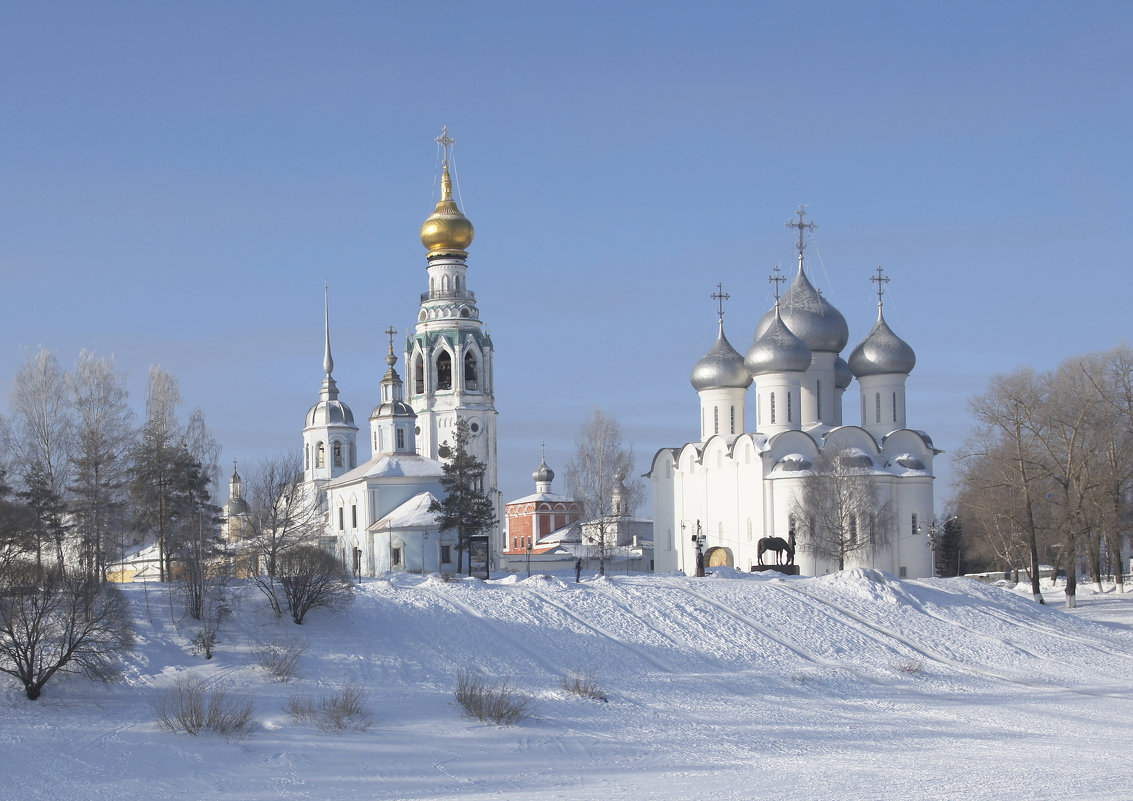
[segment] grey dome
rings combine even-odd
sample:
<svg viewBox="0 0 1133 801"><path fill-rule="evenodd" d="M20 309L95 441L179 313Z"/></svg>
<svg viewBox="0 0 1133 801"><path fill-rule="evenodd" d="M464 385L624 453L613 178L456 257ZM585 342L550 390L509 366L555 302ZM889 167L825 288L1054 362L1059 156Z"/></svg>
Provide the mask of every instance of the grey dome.
<svg viewBox="0 0 1133 801"><path fill-rule="evenodd" d="M371 415L371 419L382 417L416 417L416 413L409 404L403 401L393 401L380 404L379 406L375 407Z"/></svg>
<svg viewBox="0 0 1133 801"><path fill-rule="evenodd" d="M555 474L547 465L544 458L541 462L540 466L532 473L535 482L540 483L545 482L549 483L553 481Z"/></svg>
<svg viewBox="0 0 1133 801"><path fill-rule="evenodd" d="M852 382L853 376L849 366L845 359L840 356L836 358L834 369L835 373L835 387L839 390L844 390L848 388Z"/></svg>
<svg viewBox="0 0 1133 801"><path fill-rule="evenodd" d="M697 362L692 371L690 381L697 392L708 389L729 388L745 389L752 384L752 377L745 366L744 358L733 348L724 334L721 324L717 339L706 355Z"/></svg>
<svg viewBox="0 0 1133 801"><path fill-rule="evenodd" d="M231 498L224 504L223 511L225 516L229 518L239 515L249 514L249 506L247 501L241 497Z"/></svg>
<svg viewBox="0 0 1133 801"><path fill-rule="evenodd" d="M850 370L857 377L892 374L909 374L916 364L915 352L889 328L880 309L878 319L868 336L852 352L849 361Z"/></svg>
<svg viewBox="0 0 1133 801"><path fill-rule="evenodd" d="M789 372L802 372L810 367L812 360L812 353L806 344L790 330L779 315L778 307L773 309L770 324L758 335L747 353L744 363L752 375Z"/></svg>
<svg viewBox="0 0 1133 801"><path fill-rule="evenodd" d="M354 426L354 420L353 413L347 405L336 399L328 400L319 401L311 407L306 416L306 427L333 425L341 425Z"/></svg>
<svg viewBox="0 0 1133 801"><path fill-rule="evenodd" d="M779 301L780 313L783 321L794 335L803 341L811 351L839 353L845 346L849 336L847 323L842 314L820 295L810 282L800 267L795 279ZM755 336L757 341L773 323L775 313L773 309L764 315L757 326Z"/></svg>

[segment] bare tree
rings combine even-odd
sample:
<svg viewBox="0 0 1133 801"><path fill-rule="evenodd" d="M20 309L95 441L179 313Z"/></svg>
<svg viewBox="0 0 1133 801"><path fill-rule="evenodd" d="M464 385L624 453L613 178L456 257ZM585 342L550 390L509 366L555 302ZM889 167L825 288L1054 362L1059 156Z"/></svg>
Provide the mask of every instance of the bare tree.
<svg viewBox="0 0 1133 801"><path fill-rule="evenodd" d="M117 372L112 359L100 358L83 349L68 383L74 415L74 443L71 453L72 480L70 510L74 528L78 533L81 561L90 574L104 580L108 558L121 558L125 545L129 450L133 443L132 412L129 408L124 374Z"/></svg>
<svg viewBox="0 0 1133 801"><path fill-rule="evenodd" d="M118 674L118 656L134 644L127 604L120 591L112 585L101 583L84 572L66 570L58 567L38 568L32 563L12 563L0 575L0 670L22 682L28 700L36 700L49 680L58 672L81 673L96 679L110 679Z"/></svg>
<svg viewBox="0 0 1133 801"><path fill-rule="evenodd" d="M322 497L303 482L302 464L297 453L266 459L248 473L249 512L247 518L246 539L236 547L255 555L254 581L268 599L277 615L282 613L279 579L279 561L282 554L300 545L315 545L325 525L325 514Z"/></svg>
<svg viewBox="0 0 1133 801"><path fill-rule="evenodd" d="M576 451L566 468L566 483L571 497L581 505L585 526L595 531L592 536L598 553L600 574L604 575L611 542L610 535L619 519L632 514L640 502L643 492L643 486L640 480L623 481L633 471L634 459L632 448L625 445L622 429L617 420L607 416L599 409L595 408L591 417L581 427L576 438Z"/></svg>
<svg viewBox="0 0 1133 801"><path fill-rule="evenodd" d="M331 553L315 546L302 545L287 550L281 555L278 566L280 584L293 620L297 624L301 624L309 610L316 608L339 609L349 604L353 599L354 586L338 559Z"/></svg>
<svg viewBox="0 0 1133 801"><path fill-rule="evenodd" d="M11 415L7 446L14 454L25 492L31 494L29 502L41 517L41 533L54 540L57 564L63 565L65 560L63 516L63 504L67 487L72 427L65 373L60 367L54 351L42 348L34 353L28 351L25 363L16 374L11 399Z"/></svg>
<svg viewBox="0 0 1133 801"><path fill-rule="evenodd" d="M868 454L852 448L830 447L820 453L808 472L801 479L801 488L789 506L800 538L799 547L835 564L842 570L852 561L868 562L875 551L889 545L893 523L890 504L881 500L873 476L873 463Z"/></svg>

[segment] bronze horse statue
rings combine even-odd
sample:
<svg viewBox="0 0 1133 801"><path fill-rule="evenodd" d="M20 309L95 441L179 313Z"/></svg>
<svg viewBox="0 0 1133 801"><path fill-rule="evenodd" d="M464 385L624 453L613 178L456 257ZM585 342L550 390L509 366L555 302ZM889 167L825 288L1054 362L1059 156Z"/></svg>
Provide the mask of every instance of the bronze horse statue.
<svg viewBox="0 0 1133 801"><path fill-rule="evenodd" d="M793 536L789 542L780 537L766 537L758 540L757 549L758 565L764 565L764 553L773 550L776 554L776 564L793 565L795 552ZM785 553L785 562L783 561Z"/></svg>

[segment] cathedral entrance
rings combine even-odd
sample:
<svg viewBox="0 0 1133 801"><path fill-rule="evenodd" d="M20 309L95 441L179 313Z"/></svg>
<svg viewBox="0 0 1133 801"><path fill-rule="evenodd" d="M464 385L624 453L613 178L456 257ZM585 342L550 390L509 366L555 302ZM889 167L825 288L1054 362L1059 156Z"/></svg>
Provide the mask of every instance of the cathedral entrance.
<svg viewBox="0 0 1133 801"><path fill-rule="evenodd" d="M733 555L730 549L722 547L714 547L707 550L705 556L706 567L714 567L719 566L734 567Z"/></svg>

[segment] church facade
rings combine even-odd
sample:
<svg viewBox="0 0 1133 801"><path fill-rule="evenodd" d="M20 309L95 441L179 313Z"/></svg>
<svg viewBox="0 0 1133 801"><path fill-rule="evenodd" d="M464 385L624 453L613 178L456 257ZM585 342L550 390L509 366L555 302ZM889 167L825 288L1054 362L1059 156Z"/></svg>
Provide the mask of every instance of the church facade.
<svg viewBox="0 0 1133 801"><path fill-rule="evenodd" d="M693 368L691 381L699 397L699 438L680 446L661 448L654 456L649 474L654 490L654 557L657 572L680 570L692 575L699 564L724 565L747 571L775 561L773 548L789 546L800 573L815 575L851 567L874 567L901 577L929 576L933 570L929 533L934 509L932 461L937 452L927 434L907 427L905 383L916 361L912 348L889 329L883 314L884 277L879 269L877 322L846 360L840 355L849 340L846 319L812 285L805 271L806 233L813 228L800 208L797 221L787 224L798 231L798 270L788 290L779 299L776 273L776 304L756 324L752 347L741 357L724 334L722 305L718 336L710 350ZM843 423L842 397L856 379L861 409L859 425ZM828 496L840 475L862 489L843 503ZM746 415L750 395L755 418ZM836 507L838 519L832 522L829 507Z"/></svg>
<svg viewBox="0 0 1133 801"><path fill-rule="evenodd" d="M448 159L453 141L446 131L436 140L444 149L440 201L419 232L427 253L428 291L420 295L416 329L407 337L404 355L408 387L397 372L392 327L380 400L371 413L367 438L371 458L358 463L358 427L332 376L329 306L326 315L325 376L318 401L308 411L303 432L304 479L314 499L321 499L327 511L325 540L357 576L373 576L387 571L454 572L458 563L455 532L440 532L428 506L444 495L440 480L458 419L467 421L473 438L468 448L486 465L484 489L500 510L493 376L493 345L481 322L475 296L467 285L467 249L473 240L474 228L455 203ZM498 524L489 534L489 553L501 551Z"/></svg>

